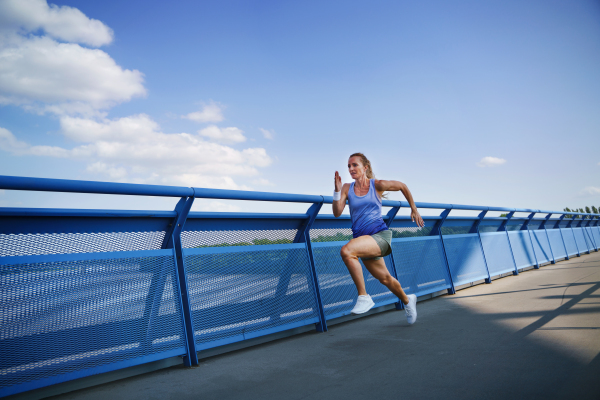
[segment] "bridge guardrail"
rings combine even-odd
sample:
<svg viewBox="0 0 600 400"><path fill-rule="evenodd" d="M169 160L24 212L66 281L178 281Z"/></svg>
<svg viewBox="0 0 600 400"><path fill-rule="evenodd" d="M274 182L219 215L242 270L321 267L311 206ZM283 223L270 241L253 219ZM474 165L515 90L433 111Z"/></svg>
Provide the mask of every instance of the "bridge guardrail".
<svg viewBox="0 0 600 400"><path fill-rule="evenodd" d="M328 321L350 314L357 293L338 252L351 236L349 217L319 216L321 205L333 202L330 196L257 192L0 176L0 189L180 197L174 211L156 211L0 208L0 397L75 379L180 355L187 366L197 364L199 351L303 326L315 325L317 331L326 331ZM406 202L384 200L384 206L392 208L383 218L393 233L392 254L385 258L390 273L399 279L406 292L421 296L445 290L452 294L462 285L480 281L491 283L492 278L598 250L600 242L599 214L593 214L451 204L417 203L417 207L440 209L440 216L424 216L425 226L418 229L409 217L396 215ZM195 198L205 198L310 203L307 213L223 213L189 212ZM402 309L398 299L364 270L367 289L378 307L394 304ZM450 216L452 209L481 211L478 216ZM485 217L489 211L507 211L507 217ZM515 212L528 213L528 217L514 217Z"/></svg>

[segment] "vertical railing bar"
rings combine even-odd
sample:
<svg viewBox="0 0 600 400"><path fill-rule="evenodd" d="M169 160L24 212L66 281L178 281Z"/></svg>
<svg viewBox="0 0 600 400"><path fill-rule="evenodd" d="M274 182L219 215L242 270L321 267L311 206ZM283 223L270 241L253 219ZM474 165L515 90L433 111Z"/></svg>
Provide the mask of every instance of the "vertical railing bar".
<svg viewBox="0 0 600 400"><path fill-rule="evenodd" d="M445 221L452 209L453 208L448 208L443 211L440 215L441 219L436 222L430 233L430 236L439 235L440 241L442 246L443 256L451 286L447 291L448 293L452 295L456 293L456 291L446 251L442 233L442 228Z"/></svg>
<svg viewBox="0 0 600 400"><path fill-rule="evenodd" d="M552 246L549 239L548 230L546 227L546 225L548 221L552 214L553 213L549 213L545 218L542 224L543 224L544 232L545 232L550 251L552 258L551 264L555 264L556 263L556 259L553 252L552 247Z"/></svg>
<svg viewBox="0 0 600 400"><path fill-rule="evenodd" d="M320 202L318 203L314 203L307 211L308 217L304 225L299 229L303 231L300 237L298 232L297 238L300 242L304 240L309 261L315 298L319 316L319 323L315 324L317 332L325 332L328 330L320 286L318 280L318 276L310 235L310 230L324 202Z"/></svg>
<svg viewBox="0 0 600 400"><path fill-rule="evenodd" d="M401 207L397 206L398 207L393 207L388 211L387 215L388 219L385 223L389 230L394 219L399 211ZM395 260L392 251L386 258L388 259L392 272L392 276L399 281L399 277L397 272ZM404 309L404 305L400 299L395 304L396 309L400 310ZM393 239L393 230L392 232L392 241Z"/></svg>
<svg viewBox="0 0 600 400"><path fill-rule="evenodd" d="M539 269L540 267L535 250L535 249L531 235L532 235L531 231L529 228L529 224L532 219L536 213L537 212L532 212L521 228L521 230L527 230L531 245L533 254L534 254L535 262L534 269Z"/></svg>
<svg viewBox="0 0 600 400"><path fill-rule="evenodd" d="M566 242L565 242L562 230L563 228L560 227L560 223L562 222L566 215L564 214L562 214L555 226L559 228L558 229L560 233L563 246L565 250L565 260L569 260L569 256L568 251L566 247Z"/></svg>
<svg viewBox="0 0 600 400"><path fill-rule="evenodd" d="M569 221L568 226L571 230L577 251L577 256L580 257L581 257L581 253L579 249L579 244L578 246L577 240L575 234L574 228L572 227L573 221L574 223L577 216L575 215L573 215L571 219L571 221Z"/></svg>
<svg viewBox="0 0 600 400"><path fill-rule="evenodd" d="M187 220L191 208L194 201L194 196L187 198L185 205L178 216L176 225L172 235L172 243L175 251L177 270L177 282L179 289L178 294L180 298L181 309L184 320L184 331L186 342L186 346L188 353L184 360L184 365L188 367L198 365L198 360L195 342L194 326L187 282L187 276L183 254L183 250L181 240L181 233Z"/></svg>
<svg viewBox="0 0 600 400"><path fill-rule="evenodd" d="M152 339L150 334L150 330L154 323L157 317L166 282L168 263L163 263L159 273L153 273L148 291L148 295L146 299L144 311L144 317L146 328L146 335L143 347L150 347ZM175 208L176 216L165 229L165 235L160 249L166 249L173 248L172 239L172 235L177 224L178 218L185 206L187 197L182 197L178 202ZM173 291L177 290L175 283L173 281Z"/></svg>
<svg viewBox="0 0 600 400"><path fill-rule="evenodd" d="M479 241L481 251L483 256L484 262L485 267L488 274L488 278L484 279L486 284L492 284L491 274L488 267L487 260L480 233L479 227L488 210L484 210L478 215L478 219L476 220L471 228L470 233L477 233Z"/></svg>
<svg viewBox="0 0 600 400"><path fill-rule="evenodd" d="M508 223L513 216L515 212L516 211L511 211L513 212L508 213L506 218L507 218L501 225L499 228L500 231L502 229L506 234L507 239L513 262L514 268L513 275L517 275L519 274L518 269L516 262L516 261L510 240L510 237L507 228Z"/></svg>

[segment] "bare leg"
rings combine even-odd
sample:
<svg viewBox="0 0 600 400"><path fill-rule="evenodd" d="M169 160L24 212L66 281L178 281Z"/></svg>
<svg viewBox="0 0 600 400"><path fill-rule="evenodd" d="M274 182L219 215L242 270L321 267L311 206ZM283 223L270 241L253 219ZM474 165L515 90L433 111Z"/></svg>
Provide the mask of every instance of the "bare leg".
<svg viewBox="0 0 600 400"><path fill-rule="evenodd" d="M385 286L405 304L405 305L409 303L408 297L403 290L398 280L391 276L385 265L384 258L377 260L362 260L365 266L372 276L381 282Z"/></svg>
<svg viewBox="0 0 600 400"><path fill-rule="evenodd" d="M361 265L358 257L377 257L381 255L381 251L376 241L371 236L362 236L352 240L342 247L340 254L357 288L359 296L367 294Z"/></svg>

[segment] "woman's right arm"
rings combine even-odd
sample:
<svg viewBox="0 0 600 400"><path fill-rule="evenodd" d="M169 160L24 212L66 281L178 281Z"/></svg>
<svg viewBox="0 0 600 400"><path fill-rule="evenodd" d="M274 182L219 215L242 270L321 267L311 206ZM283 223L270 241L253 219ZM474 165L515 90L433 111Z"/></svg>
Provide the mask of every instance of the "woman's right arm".
<svg viewBox="0 0 600 400"><path fill-rule="evenodd" d="M336 170L334 179L335 191L337 192L341 192L340 200L334 200L332 204L333 213L336 218L341 215L345 207L346 203L349 184L342 184L341 176Z"/></svg>

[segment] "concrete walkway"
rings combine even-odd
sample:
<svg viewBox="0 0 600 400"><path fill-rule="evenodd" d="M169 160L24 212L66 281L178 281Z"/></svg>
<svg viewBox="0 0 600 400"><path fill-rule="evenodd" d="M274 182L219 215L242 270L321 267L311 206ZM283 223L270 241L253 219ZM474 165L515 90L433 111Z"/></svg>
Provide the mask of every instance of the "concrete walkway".
<svg viewBox="0 0 600 400"><path fill-rule="evenodd" d="M407 325L403 312L389 311L330 327L327 333L308 333L203 360L197 368L175 367L54 397L51 399L205 399L435 399L600 399L600 253L595 252L544 267L459 291L456 295L440 297L418 303L418 322L412 326Z"/></svg>

